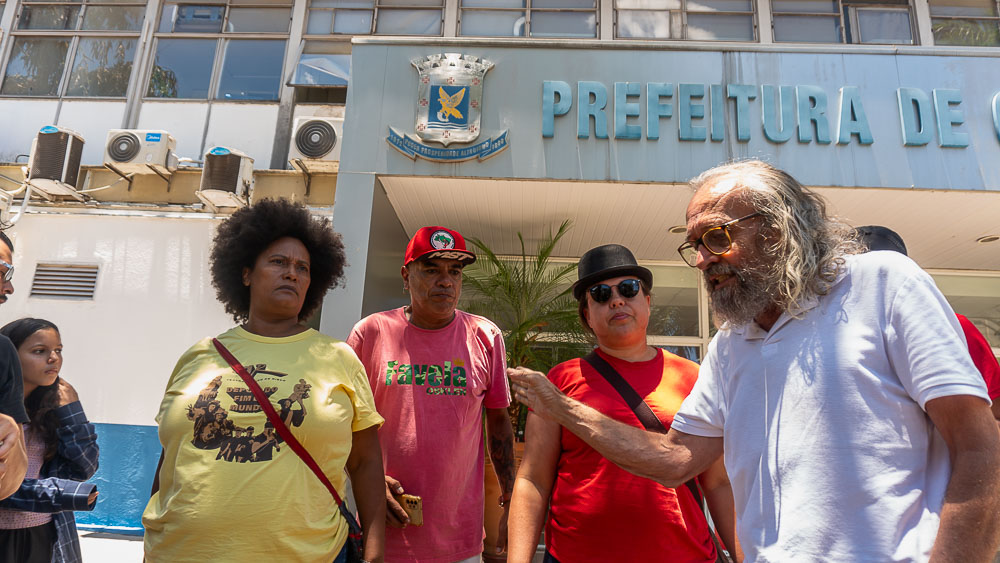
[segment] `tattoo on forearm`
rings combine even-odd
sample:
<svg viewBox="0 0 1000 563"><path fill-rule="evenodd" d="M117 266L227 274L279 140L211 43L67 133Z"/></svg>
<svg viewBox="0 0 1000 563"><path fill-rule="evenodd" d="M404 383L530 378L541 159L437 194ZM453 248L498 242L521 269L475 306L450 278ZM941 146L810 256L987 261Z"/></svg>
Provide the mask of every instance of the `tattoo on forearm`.
<svg viewBox="0 0 1000 563"><path fill-rule="evenodd" d="M490 454L492 462L499 480L502 493L506 499L512 494L515 478L515 466L513 448L513 435L508 435L505 437L490 437Z"/></svg>

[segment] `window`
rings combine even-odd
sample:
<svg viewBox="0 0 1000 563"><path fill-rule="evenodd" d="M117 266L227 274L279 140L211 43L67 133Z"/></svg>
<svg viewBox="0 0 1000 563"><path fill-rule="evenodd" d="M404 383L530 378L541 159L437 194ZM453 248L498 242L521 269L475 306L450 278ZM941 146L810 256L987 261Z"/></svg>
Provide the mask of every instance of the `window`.
<svg viewBox="0 0 1000 563"><path fill-rule="evenodd" d="M124 97L128 88L145 11L144 3L86 1L50 2L23 1L13 31L13 44L7 62L0 94L18 96Z"/></svg>
<svg viewBox="0 0 1000 563"><path fill-rule="evenodd" d="M199 4L167 3L163 6L157 26L155 54L145 96L153 98L274 101L279 98L283 65L291 15L290 0L234 0L227 4Z"/></svg>
<svg viewBox="0 0 1000 563"><path fill-rule="evenodd" d="M930 0L931 27L936 45L995 46L1000 46L1000 17L997 0Z"/></svg>
<svg viewBox="0 0 1000 563"><path fill-rule="evenodd" d="M311 0L306 26L306 35L365 35L370 34L436 36L441 36L443 29L443 16L444 0Z"/></svg>
<svg viewBox="0 0 1000 563"><path fill-rule="evenodd" d="M616 0L615 7L616 18L615 27L615 37L622 39L674 39L707 40L755 41L755 30L753 6L751 0Z"/></svg>
<svg viewBox="0 0 1000 563"><path fill-rule="evenodd" d="M965 315L980 331L995 350L1000 349L1000 278L984 275L969 275L931 272L933 279L956 313Z"/></svg>
<svg viewBox="0 0 1000 563"><path fill-rule="evenodd" d="M907 0L771 0L774 40L780 42L833 43L901 44L914 44L914 37L911 11Z"/></svg>
<svg viewBox="0 0 1000 563"><path fill-rule="evenodd" d="M564 38L597 38L597 0L461 0L459 35L466 36Z"/></svg>

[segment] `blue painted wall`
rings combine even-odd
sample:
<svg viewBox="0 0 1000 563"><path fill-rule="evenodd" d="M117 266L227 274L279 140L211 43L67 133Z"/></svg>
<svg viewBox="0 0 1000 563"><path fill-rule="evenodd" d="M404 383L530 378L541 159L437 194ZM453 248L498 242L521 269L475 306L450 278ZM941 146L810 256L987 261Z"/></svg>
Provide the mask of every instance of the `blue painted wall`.
<svg viewBox="0 0 1000 563"><path fill-rule="evenodd" d="M150 489L161 449L157 435L157 427L100 423L95 423L100 449L100 467L91 481L97 484L99 493L97 505L93 512L76 512L78 526L90 529L102 529L121 533L142 534L141 515L149 497Z"/></svg>

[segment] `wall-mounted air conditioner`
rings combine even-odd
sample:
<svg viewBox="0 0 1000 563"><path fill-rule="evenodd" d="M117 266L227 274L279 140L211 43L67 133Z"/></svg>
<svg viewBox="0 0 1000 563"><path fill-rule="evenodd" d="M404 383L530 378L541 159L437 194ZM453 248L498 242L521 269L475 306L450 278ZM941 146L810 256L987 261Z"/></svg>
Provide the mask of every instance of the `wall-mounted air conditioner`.
<svg viewBox="0 0 1000 563"><path fill-rule="evenodd" d="M10 193L4 190L0 189L0 225L7 226L10 222L10 211L13 206L14 196Z"/></svg>
<svg viewBox="0 0 1000 563"><path fill-rule="evenodd" d="M338 172L342 144L343 118L335 117L301 116L294 120L288 160L292 167L305 173Z"/></svg>
<svg viewBox="0 0 1000 563"><path fill-rule="evenodd" d="M206 205L214 210L243 207L249 204L254 186L253 159L240 151L224 147L214 147L204 157L204 166L199 190L195 193Z"/></svg>
<svg viewBox="0 0 1000 563"><path fill-rule="evenodd" d="M128 130L114 129L109 132L105 148L104 166L124 177L129 174L149 174L154 173L166 179L177 168L176 141L168 132L159 130Z"/></svg>
<svg viewBox="0 0 1000 563"><path fill-rule="evenodd" d="M34 188L36 193L48 199L61 196L67 196L82 201L84 197L76 192L80 174L80 166L84 140L79 134L72 130L51 126L46 126L41 129L32 143L27 167L28 171L26 181Z"/></svg>

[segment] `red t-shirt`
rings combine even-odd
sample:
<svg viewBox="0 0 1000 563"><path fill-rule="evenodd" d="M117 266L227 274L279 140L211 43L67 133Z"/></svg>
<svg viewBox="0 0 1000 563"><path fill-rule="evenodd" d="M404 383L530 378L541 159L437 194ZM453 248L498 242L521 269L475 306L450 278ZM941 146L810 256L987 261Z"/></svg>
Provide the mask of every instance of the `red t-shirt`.
<svg viewBox="0 0 1000 563"><path fill-rule="evenodd" d="M687 487L667 488L649 479L638 477L618 467L563 427L561 431L561 449L545 533L547 549L557 559L565 563L623 561L709 562L717 559L705 517ZM643 362L628 362L600 354L634 387L667 428L697 379L698 365L664 351L654 359ZM556 365L548 374L549 379L566 394L619 421L638 427L643 426L616 390L586 361L575 359Z"/></svg>
<svg viewBox="0 0 1000 563"><path fill-rule="evenodd" d="M1000 397L1000 364L995 357L989 344L981 333L970 320L958 313L957 316L965 335L972 360L982 375L987 387L989 396L993 401Z"/></svg>

